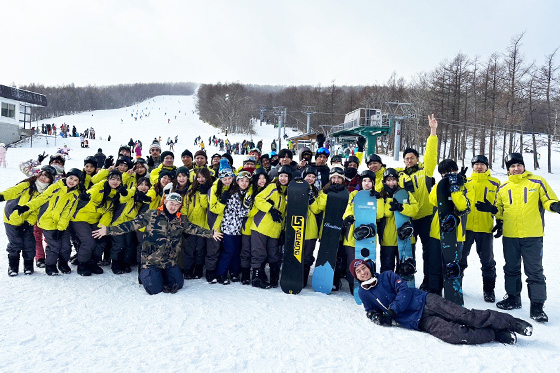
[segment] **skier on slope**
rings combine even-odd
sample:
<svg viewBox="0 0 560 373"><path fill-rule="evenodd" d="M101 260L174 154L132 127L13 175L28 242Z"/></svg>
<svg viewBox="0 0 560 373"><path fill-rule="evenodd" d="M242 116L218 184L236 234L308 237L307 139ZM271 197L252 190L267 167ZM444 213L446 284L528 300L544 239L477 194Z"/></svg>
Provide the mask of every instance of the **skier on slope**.
<svg viewBox="0 0 560 373"><path fill-rule="evenodd" d="M363 303L368 319L379 325L391 327L393 322L405 328L424 331L448 343L455 344L480 344L495 341L514 345L517 341L516 333L526 336L532 335L532 325L524 320L516 318L506 313L490 310L467 309L444 299L438 295L430 293L414 288L409 288L406 282L392 271L387 271L380 274L374 272L368 262L360 259L356 259L350 263L349 270L360 284L359 295Z"/></svg>

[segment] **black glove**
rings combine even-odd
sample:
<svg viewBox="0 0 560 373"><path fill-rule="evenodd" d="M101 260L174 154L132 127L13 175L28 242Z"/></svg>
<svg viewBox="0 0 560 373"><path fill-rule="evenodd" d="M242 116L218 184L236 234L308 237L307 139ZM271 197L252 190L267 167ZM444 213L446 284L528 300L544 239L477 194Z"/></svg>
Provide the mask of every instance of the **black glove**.
<svg viewBox="0 0 560 373"><path fill-rule="evenodd" d="M560 213L560 204L559 202L555 202L550 205L550 208L553 212Z"/></svg>
<svg viewBox="0 0 560 373"><path fill-rule="evenodd" d="M272 207L269 211L273 221L277 223L281 223L282 221L282 213L278 210L276 208Z"/></svg>
<svg viewBox="0 0 560 373"><path fill-rule="evenodd" d="M466 173L468 169L468 167L462 167L460 172L459 175L461 175L463 180L463 184L465 183L467 179L466 177Z"/></svg>
<svg viewBox="0 0 560 373"><path fill-rule="evenodd" d="M224 191L221 196L220 199L220 203L225 204L227 204L227 202L230 198L231 196L229 191Z"/></svg>
<svg viewBox="0 0 560 373"><path fill-rule="evenodd" d="M18 211L19 215L21 215L30 210L30 208L29 207L24 205L25 206L18 205L13 209L17 211Z"/></svg>
<svg viewBox="0 0 560 373"><path fill-rule="evenodd" d="M394 319L396 315L394 311L392 309L388 309L381 314L379 316L379 325L386 326L392 326L393 319Z"/></svg>
<svg viewBox="0 0 560 373"><path fill-rule="evenodd" d="M312 188L310 187L308 194L309 196L308 201L308 205L310 205L314 203L316 199Z"/></svg>
<svg viewBox="0 0 560 373"><path fill-rule="evenodd" d="M493 214L495 214L498 212L498 208L491 203L486 199L485 198L484 202L479 202L481 201L476 202L475 206L478 211L485 212L489 212Z"/></svg>
<svg viewBox="0 0 560 373"><path fill-rule="evenodd" d="M145 192L137 191L134 197L136 202L150 203L151 202L151 198L144 193Z"/></svg>
<svg viewBox="0 0 560 373"><path fill-rule="evenodd" d="M355 221L355 219L353 215L348 215L343 221L343 227L346 228L350 227Z"/></svg>
<svg viewBox="0 0 560 373"><path fill-rule="evenodd" d="M89 194L84 191L85 192L83 192L79 195L79 199L83 201L90 201L91 197L90 194Z"/></svg>
<svg viewBox="0 0 560 373"><path fill-rule="evenodd" d="M0 202L6 201L5 200L4 196L0 194Z"/></svg>
<svg viewBox="0 0 560 373"><path fill-rule="evenodd" d="M253 200L252 196L250 195L246 195L243 201L243 206L248 209L251 208Z"/></svg>
<svg viewBox="0 0 560 373"><path fill-rule="evenodd" d="M397 199L391 199L393 200L389 203L391 207L390 208L389 210L394 212L395 211L401 212L404 210L403 205L396 200Z"/></svg>
<svg viewBox="0 0 560 373"><path fill-rule="evenodd" d="M202 194L206 195L209 189L209 186L206 184L200 184L198 187L198 191Z"/></svg>
<svg viewBox="0 0 560 373"><path fill-rule="evenodd" d="M449 182L450 191L451 193L459 191L462 186L463 186L465 182L465 178L462 174L450 173L445 176L448 178Z"/></svg>
<svg viewBox="0 0 560 373"><path fill-rule="evenodd" d="M275 203L270 199L265 200L274 207L275 205Z"/></svg>
<svg viewBox="0 0 560 373"><path fill-rule="evenodd" d="M331 185L328 192L331 192L336 193L340 192L345 189L345 188L344 184L331 184Z"/></svg>
<svg viewBox="0 0 560 373"><path fill-rule="evenodd" d="M404 182L404 189L409 192L413 193L415 191L414 188L413 182L411 180Z"/></svg>
<svg viewBox="0 0 560 373"><path fill-rule="evenodd" d="M44 152L41 154L39 154L37 159L39 163L43 163L42 162L48 155Z"/></svg>
<svg viewBox="0 0 560 373"><path fill-rule="evenodd" d="M503 220L496 220L496 224L492 230L492 233L496 232L497 233L493 236L496 238L498 238L502 236L503 232Z"/></svg>
<svg viewBox="0 0 560 373"><path fill-rule="evenodd" d="M374 311L370 311L366 313L366 317L376 324L379 325L379 316L382 314L379 312Z"/></svg>
<svg viewBox="0 0 560 373"><path fill-rule="evenodd" d="M113 160L113 156L109 156L104 162L104 166L102 166L106 169L110 167L114 164Z"/></svg>
<svg viewBox="0 0 560 373"><path fill-rule="evenodd" d="M318 148L324 147L323 146L326 139L324 135L325 134L319 133L317 136L317 144Z"/></svg>
<svg viewBox="0 0 560 373"><path fill-rule="evenodd" d="M375 190L376 189L371 189L370 192L370 196L373 197L377 198L381 198L381 197L380 193Z"/></svg>
<svg viewBox="0 0 560 373"><path fill-rule="evenodd" d="M118 189L118 193L122 194L121 195L126 197L128 195L128 191L126 186L125 185L121 185Z"/></svg>
<svg viewBox="0 0 560 373"><path fill-rule="evenodd" d="M147 156L147 164L149 168L154 167L154 164L155 166L154 160L152 156Z"/></svg>
<svg viewBox="0 0 560 373"><path fill-rule="evenodd" d="M364 136L360 136L357 138L357 142L358 152L362 152L364 151L364 147L366 143L366 138Z"/></svg>

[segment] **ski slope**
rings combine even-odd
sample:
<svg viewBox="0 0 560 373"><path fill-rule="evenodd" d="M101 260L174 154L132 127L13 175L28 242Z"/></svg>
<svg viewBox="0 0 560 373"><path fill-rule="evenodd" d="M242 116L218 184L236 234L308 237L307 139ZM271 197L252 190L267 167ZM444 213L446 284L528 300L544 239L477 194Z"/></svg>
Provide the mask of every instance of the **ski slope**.
<svg viewBox="0 0 560 373"><path fill-rule="evenodd" d="M286 295L279 289L261 290L235 283L228 286L207 284L205 280L189 280L177 294L148 295L137 282L136 273L114 276L107 266L103 275L83 277L77 275L74 267L71 275L48 277L41 268L29 277L21 274L13 279L7 276L7 254L0 255L0 346L0 371L100 372L115 371L200 371L219 372L242 371L315 371L340 372L344 371L439 372L505 372L550 372L560 370L560 324L559 257L556 244L560 239L560 216L547 212L544 245L544 264L548 287L548 300L544 307L551 321L546 325L535 324L533 337L520 337L517 346L507 346L496 343L479 346L451 346L421 332L377 326L368 321L361 306L357 306L345 283L341 291L326 295L314 292L310 285L298 295ZM83 159L101 147L106 155L116 155L118 147L133 138L144 142L144 157L151 139L161 136L163 150L168 136L179 135L179 143L175 145L176 165L180 165L180 154L186 147L194 153L199 148L192 143L199 134L206 143L210 135L223 136L218 130L200 121L195 113L195 96L159 96L128 108L84 113L44 121L50 123L76 125L78 131L94 126L98 140L90 140L90 149L80 149L78 138L68 139L36 139L33 144L9 149L7 154L8 168L0 168L0 190L5 190L24 178L17 165L45 151L50 155L65 144L72 149L65 168L83 167ZM496 308L482 300L482 281L478 258L473 248L464 280L465 305L470 308ZM502 240L494 240L498 275L496 293L498 300L504 295ZM262 138L266 152L278 131L271 126L256 127L255 143ZM523 285L523 308L510 312L517 317L529 319L529 301ZM560 194L560 165L551 176L538 170ZM143 110L151 115L135 122L130 115ZM3 225L0 229L0 246L6 247L7 240ZM230 134L230 142L242 141L250 136ZM385 155L387 166L402 165ZM546 150L541 148L541 164L546 165ZM242 156L234 156L235 167L241 166ZM218 152L216 148L206 146L209 155ZM560 155L554 152L555 164L560 164ZM505 180L505 174L499 169L498 179Z"/></svg>

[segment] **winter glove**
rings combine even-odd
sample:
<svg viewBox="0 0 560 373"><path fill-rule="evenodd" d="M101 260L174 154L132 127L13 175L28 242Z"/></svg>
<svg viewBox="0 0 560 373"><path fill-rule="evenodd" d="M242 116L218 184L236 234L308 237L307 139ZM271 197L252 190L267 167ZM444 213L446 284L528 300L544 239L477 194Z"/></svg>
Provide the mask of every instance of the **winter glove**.
<svg viewBox="0 0 560 373"><path fill-rule="evenodd" d="M393 200L389 203L391 207L390 208L389 210L394 212L395 211L402 212L404 209L403 205L396 200L397 199L391 199Z"/></svg>
<svg viewBox="0 0 560 373"><path fill-rule="evenodd" d="M553 212L560 213L560 204L559 202L555 202L550 205L550 208Z"/></svg>
<svg viewBox="0 0 560 373"><path fill-rule="evenodd" d="M366 317L371 321L378 325L379 325L379 317L381 313L380 312L370 311L366 313Z"/></svg>
<svg viewBox="0 0 560 373"><path fill-rule="evenodd" d="M393 310L389 308L389 309L385 311L381 314L379 316L379 325L386 326L392 326L393 319L394 319L396 315L394 311Z"/></svg>
<svg viewBox="0 0 560 373"><path fill-rule="evenodd" d="M147 164L149 168L154 167L155 163L153 157L151 156L147 156Z"/></svg>
<svg viewBox="0 0 560 373"><path fill-rule="evenodd" d="M4 196L0 194L0 202L6 201L5 200Z"/></svg>
<svg viewBox="0 0 560 373"><path fill-rule="evenodd" d="M243 205L245 208L250 209L252 205L253 199L251 195L246 195L243 201Z"/></svg>
<svg viewBox="0 0 560 373"><path fill-rule="evenodd" d="M25 213L31 209L29 207L24 205L25 206L18 205L13 209L17 211L20 216L24 214Z"/></svg>
<svg viewBox="0 0 560 373"><path fill-rule="evenodd" d="M281 223L282 221L282 213L278 210L276 208L272 207L269 211L270 214L273 221L277 223Z"/></svg>
<svg viewBox="0 0 560 373"><path fill-rule="evenodd" d="M351 226L355 221L355 219L353 215L348 215L343 221L343 228L347 228Z"/></svg>
<svg viewBox="0 0 560 373"><path fill-rule="evenodd" d="M481 201L476 202L475 206L478 211L485 212L489 212L493 214L495 214L498 212L498 208L491 203L486 199L485 198L484 202L479 202Z"/></svg>
<svg viewBox="0 0 560 373"><path fill-rule="evenodd" d="M448 178L450 191L452 193L459 191L462 185L464 185L464 181L461 175L459 174L453 173L449 173L445 175Z"/></svg>
<svg viewBox="0 0 560 373"><path fill-rule="evenodd" d="M404 189L409 192L413 193L415 191L414 188L413 182L410 180L411 181L406 181L404 184Z"/></svg>
<svg viewBox="0 0 560 373"><path fill-rule="evenodd" d="M381 197L380 193L375 190L376 189L371 189L370 192L370 196L373 197L378 198L376 199L381 198Z"/></svg>
<svg viewBox="0 0 560 373"><path fill-rule="evenodd" d="M231 196L229 191L224 191L221 196L219 202L223 204L227 204L227 203Z"/></svg>
<svg viewBox="0 0 560 373"><path fill-rule="evenodd" d="M450 233L451 232L456 228L459 223L459 217L458 217L453 213L452 213L445 216L440 223L440 225L442 232L446 233Z"/></svg>
<svg viewBox="0 0 560 373"><path fill-rule="evenodd" d="M209 186L206 184L201 184L199 185L197 190L202 194L207 194L208 190L209 190Z"/></svg>
<svg viewBox="0 0 560 373"><path fill-rule="evenodd" d="M274 208L275 204L271 199L267 199L266 202L269 202L267 203L271 204Z"/></svg>
<svg viewBox="0 0 560 373"><path fill-rule="evenodd" d="M496 224L492 230L492 233L496 232L497 233L493 236L496 238L498 238L502 236L503 232L503 220L496 220Z"/></svg>
<svg viewBox="0 0 560 373"><path fill-rule="evenodd" d="M137 192L134 197L136 202L150 203L151 202L151 198L144 193L145 192L138 191Z"/></svg>
<svg viewBox="0 0 560 373"><path fill-rule="evenodd" d="M91 197L90 194L89 194L84 191L85 192L83 192L79 195L79 199L83 201L90 201Z"/></svg>
<svg viewBox="0 0 560 373"><path fill-rule="evenodd" d="M118 194L119 192L122 196L126 197L128 195L128 191L125 185L121 185L118 189Z"/></svg>
<svg viewBox="0 0 560 373"><path fill-rule="evenodd" d="M330 187L328 192L331 192L336 193L340 192L345 189L345 188L344 184L332 184Z"/></svg>
<svg viewBox="0 0 560 373"><path fill-rule="evenodd" d="M167 196L168 195L170 194L173 189L173 182L172 184L171 182L167 184L163 189L163 194Z"/></svg>
<svg viewBox="0 0 560 373"><path fill-rule="evenodd" d="M309 196L308 201L308 205L310 205L314 203L316 199L312 188L310 187L308 194Z"/></svg>
<svg viewBox="0 0 560 373"><path fill-rule="evenodd" d="M44 152L41 154L39 154L37 159L39 163L43 163L42 162L48 155Z"/></svg>
<svg viewBox="0 0 560 373"><path fill-rule="evenodd" d="M317 147L319 148L323 147L324 143L326 139L324 135L325 134L319 133L317 136Z"/></svg>
<svg viewBox="0 0 560 373"><path fill-rule="evenodd" d="M366 138L364 136L360 136L357 138L357 142L358 152L362 152L364 151L364 147L366 143Z"/></svg>
<svg viewBox="0 0 560 373"><path fill-rule="evenodd" d="M114 163L113 160L113 156L109 156L104 162L104 164L103 168L107 169L107 168L111 167Z"/></svg>

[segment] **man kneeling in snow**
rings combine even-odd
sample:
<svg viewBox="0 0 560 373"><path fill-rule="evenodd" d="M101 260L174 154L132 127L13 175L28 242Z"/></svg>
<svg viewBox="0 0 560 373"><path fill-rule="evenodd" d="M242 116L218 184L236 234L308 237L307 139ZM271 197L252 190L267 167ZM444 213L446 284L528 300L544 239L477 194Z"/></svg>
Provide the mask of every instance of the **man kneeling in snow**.
<svg viewBox="0 0 560 373"><path fill-rule="evenodd" d="M352 274L360 283L359 294L369 319L379 325L392 326L394 321L404 328L424 331L446 342L454 344L479 344L489 342L494 340L502 343L515 344L517 340L516 333L527 336L532 335L532 325L522 319L518 319L506 313L490 310L467 309L437 295L414 288L409 288L406 282L390 270L380 274L373 272L370 262L355 258L351 263L349 269Z"/></svg>
<svg viewBox="0 0 560 373"><path fill-rule="evenodd" d="M210 238L211 237L218 241L223 237L221 233L199 227L189 222L186 216L179 213L182 203L182 195L172 192L167 196L164 204L156 210L149 210L135 219L115 226L107 227L100 224L100 229L92 232L94 239L108 235L119 235L146 227L141 253L141 269L139 277L146 291L152 295L162 292L175 293L182 288L184 283L183 275L177 264L177 256L181 246L181 238L183 233Z"/></svg>

